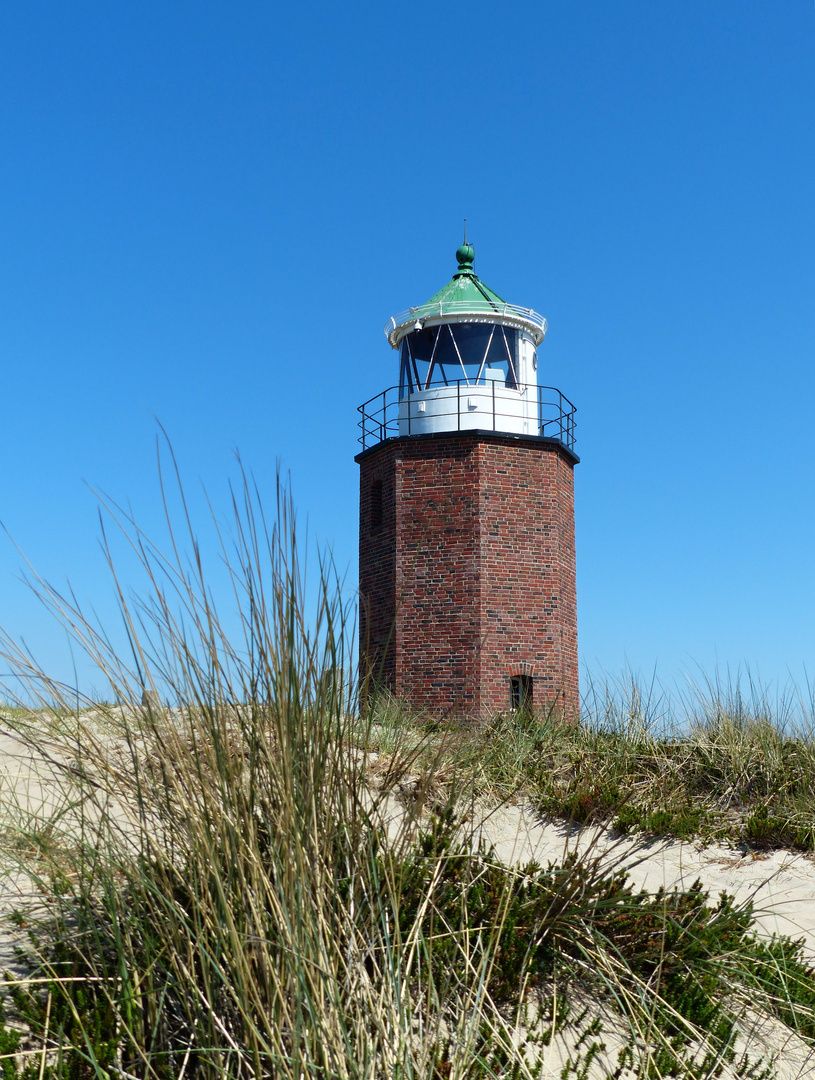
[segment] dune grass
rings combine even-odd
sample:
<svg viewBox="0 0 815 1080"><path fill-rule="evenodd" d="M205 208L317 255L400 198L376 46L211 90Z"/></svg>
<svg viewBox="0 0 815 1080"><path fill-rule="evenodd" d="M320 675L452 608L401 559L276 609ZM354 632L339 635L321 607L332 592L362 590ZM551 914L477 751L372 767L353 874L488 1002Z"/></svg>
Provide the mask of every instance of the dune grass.
<svg viewBox="0 0 815 1080"><path fill-rule="evenodd" d="M725 842L751 849L787 848L804 852L815 851L815 738L809 703L787 696L771 706L765 691L749 682L745 693L737 683L717 681L689 689L683 701L672 702L652 685L647 691L631 676L620 682L591 686L585 696L580 725L561 724L557 715L503 714L481 725L423 721L393 701L383 701L367 736L369 748L396 760L414 755L443 775L456 775L462 771L474 779L482 793L501 798L523 795L544 814L581 824L604 823L620 832Z"/></svg>
<svg viewBox="0 0 815 1080"><path fill-rule="evenodd" d="M755 719L718 714L674 742L652 736L642 724L563 726L553 717L507 715L479 728L425 723L351 680L353 619L330 560L320 562L315 601L307 598L292 502L282 488L269 523L248 481L233 498L230 529L219 533L233 591L227 629L218 612L188 514L163 555L117 507L106 508L140 560L148 588L134 600L113 572L130 651L123 656L73 601L40 582L41 595L105 675L109 705L78 701L7 639L4 653L38 699L36 712L8 714L4 723L60 773L58 827L44 834L42 821L19 824L6 850L33 884L35 902L16 917L27 933L26 976L8 979L0 1041L2 1078L332 1078L631 1077L768 1077L772 1065L745 1053L747 1031L762 1018L815 1043L815 982L798 944L755 936L750 908L707 897L699 888L647 896L630 888L623 867L586 856L547 866L507 867L476 842L470 820L474 803L523 793L548 813L646 828L655 785L670 804L727 809L745 797L752 813L780 814L778 776L792 776L784 811L807 800L809 741L788 742Z"/></svg>

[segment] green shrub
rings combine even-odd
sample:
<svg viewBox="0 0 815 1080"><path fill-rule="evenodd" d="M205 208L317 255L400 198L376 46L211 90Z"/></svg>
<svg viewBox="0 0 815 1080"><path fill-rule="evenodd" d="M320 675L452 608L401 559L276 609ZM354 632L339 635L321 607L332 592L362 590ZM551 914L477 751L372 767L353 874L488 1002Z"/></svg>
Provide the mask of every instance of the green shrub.
<svg viewBox="0 0 815 1080"><path fill-rule="evenodd" d="M812 851L815 838L812 826L802 826L790 821L786 814L773 813L763 802L753 810L746 822L744 828L745 837L752 846L759 849L773 849L781 847L804 851Z"/></svg>

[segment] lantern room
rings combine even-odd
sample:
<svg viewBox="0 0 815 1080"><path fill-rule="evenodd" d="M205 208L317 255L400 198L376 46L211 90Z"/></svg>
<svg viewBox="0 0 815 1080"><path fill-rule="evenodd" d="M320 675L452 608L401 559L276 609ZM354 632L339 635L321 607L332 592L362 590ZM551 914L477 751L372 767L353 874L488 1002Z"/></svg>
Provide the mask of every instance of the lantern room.
<svg viewBox="0 0 815 1080"><path fill-rule="evenodd" d="M574 408L557 389L538 384L538 350L545 338L547 321L534 310L507 303L474 274L474 247L465 241L456 251L457 269L451 280L425 303L392 317L384 329L391 347L399 353L399 383L360 407L363 449L389 437L429 435L451 431L476 430L557 438L570 448L574 441Z"/></svg>
<svg viewBox="0 0 815 1080"><path fill-rule="evenodd" d="M391 345L399 351L399 435L426 434L449 430L480 429L505 431L521 434L538 434L537 348L544 340L547 321L530 310L509 305L480 281L473 270L474 248L466 242L456 251L458 266L452 280L423 305L392 319L387 334Z"/></svg>

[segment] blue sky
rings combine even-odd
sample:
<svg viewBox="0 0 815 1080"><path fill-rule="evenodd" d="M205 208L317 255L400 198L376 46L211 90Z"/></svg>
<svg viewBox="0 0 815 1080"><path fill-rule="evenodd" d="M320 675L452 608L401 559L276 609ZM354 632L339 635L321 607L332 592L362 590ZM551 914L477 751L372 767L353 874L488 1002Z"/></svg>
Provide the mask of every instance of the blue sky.
<svg viewBox="0 0 815 1080"><path fill-rule="evenodd" d="M92 486L129 505L148 531L161 532L154 448L158 420L168 431L188 486L204 485L223 510L236 447L272 501L277 461L290 473L301 516L355 578L357 513L356 406L396 380L396 360L381 331L388 315L425 300L451 276L465 216L480 276L502 296L546 314L550 328L541 356L543 381L560 387L578 406L577 541L581 658L588 669L657 671L664 677L745 664L766 680L800 679L815 653L815 9L812 0L695 0L443 5L98 2L8 6L0 33L0 349L4 390L0 520L38 571L113 617ZM19 582L20 554L7 540L0 545L0 622L56 670L65 670L65 639Z"/></svg>

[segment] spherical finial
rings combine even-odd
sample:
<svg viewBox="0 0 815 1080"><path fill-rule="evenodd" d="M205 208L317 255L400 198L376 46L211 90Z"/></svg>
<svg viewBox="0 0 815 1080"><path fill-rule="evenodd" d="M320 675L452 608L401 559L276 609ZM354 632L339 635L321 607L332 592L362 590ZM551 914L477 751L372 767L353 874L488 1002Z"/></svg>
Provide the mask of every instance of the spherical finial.
<svg viewBox="0 0 815 1080"><path fill-rule="evenodd" d="M456 257L458 261L458 272L472 272L472 266L474 259L474 249L472 245L466 241L456 250Z"/></svg>

